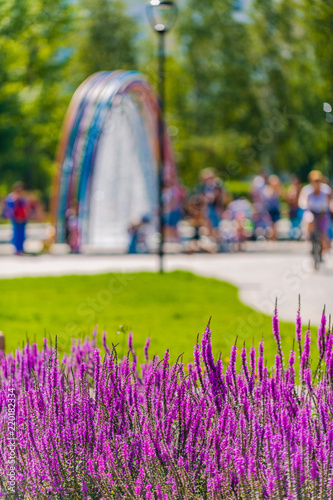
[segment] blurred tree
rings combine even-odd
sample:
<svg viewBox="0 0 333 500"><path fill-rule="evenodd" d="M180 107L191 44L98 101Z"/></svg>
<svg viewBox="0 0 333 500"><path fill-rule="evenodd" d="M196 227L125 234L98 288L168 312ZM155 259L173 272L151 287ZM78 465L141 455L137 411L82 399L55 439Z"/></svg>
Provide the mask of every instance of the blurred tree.
<svg viewBox="0 0 333 500"><path fill-rule="evenodd" d="M84 4L78 4L64 0L3 0L0 4L0 182L7 190L15 180L22 179L29 188L40 189L48 198L54 167L54 160L61 127L68 104L75 88L94 71L126 68L133 69L135 58L134 39L135 33L133 21L126 17L122 3L117 0L98 0L94 2L86 0Z"/></svg>
<svg viewBox="0 0 333 500"><path fill-rule="evenodd" d="M320 88L322 84L319 70L307 24L308 15L305 10L305 4L296 0L282 0L278 2L271 0L255 0L253 7L253 21L250 25L252 36L252 45L257 55L257 61L254 71L254 84L257 90L257 96L262 112L263 119L261 129L258 134L256 148L263 163L277 172L282 170L299 174L303 179L315 163L323 161L323 137L322 116L320 102Z"/></svg>
<svg viewBox="0 0 333 500"><path fill-rule="evenodd" d="M228 178L244 174L249 168L243 153L251 144L251 136L261 122L261 115L254 90L251 84L254 55L251 50L248 24L238 21L235 16L234 1L208 0L200 3L194 0L188 0L178 26L179 37L185 54L184 69L191 77L192 81L186 97L188 139L183 142L180 154L180 168L186 179L194 181L198 176L198 171L205 166L215 167L223 178Z"/></svg>
<svg viewBox="0 0 333 500"><path fill-rule="evenodd" d="M0 127L2 138L0 145L0 183L8 186L17 179L22 179L29 188L44 190L48 188L64 109L69 99L69 94L63 79L63 70L67 63L70 54L66 46L66 39L68 32L71 14L71 8L66 0L55 2L48 0L3 0L0 7L0 57L2 61L0 75L1 103Z"/></svg>
<svg viewBox="0 0 333 500"><path fill-rule="evenodd" d="M276 171L288 171L299 174L305 180L307 172L316 164L323 167L326 153L326 136L323 126L322 105L320 96L324 78L329 79L329 70L324 76L320 68L319 48L315 54L313 43L319 25L309 33L308 0L254 0L249 14L240 16L233 0L209 0L200 3L195 0L188 0L177 24L181 49L181 65L176 79L181 80L183 74L186 85L175 86L171 100L174 105L174 116L179 106L186 121L178 117L180 128L187 131L176 145L182 175L188 181L194 182L200 169L205 166L215 167L226 178L238 177L263 167ZM175 104L183 101L182 107Z"/></svg>
<svg viewBox="0 0 333 500"><path fill-rule="evenodd" d="M74 66L77 70L79 78L83 80L90 75L96 72L106 70L132 70L136 68L136 54L135 39L137 32L137 28L133 19L126 14L126 6L122 0L85 0L77 6L77 15L73 40L73 45L77 47L77 52L73 62ZM77 38L77 33L81 34Z"/></svg>
<svg viewBox="0 0 333 500"><path fill-rule="evenodd" d="M333 106L333 53L332 49L333 43L333 2L325 0L304 0L304 20L307 32L315 51L318 75L315 81L317 87L319 87L319 98L316 102L316 108L317 114L320 113L318 118L322 124L321 129L325 137L323 150L326 151L326 158L321 160L321 164L325 166L328 172L330 177L333 177L333 124L329 122L325 122L325 114L323 111L323 103L327 102Z"/></svg>
<svg viewBox="0 0 333 500"><path fill-rule="evenodd" d="M325 92L328 100L333 100L333 80L332 76L333 72L333 53L332 49L333 37L333 2L326 0L304 0L304 17L306 24L307 32L315 49L317 58L318 68L324 80L323 83L323 92Z"/></svg>

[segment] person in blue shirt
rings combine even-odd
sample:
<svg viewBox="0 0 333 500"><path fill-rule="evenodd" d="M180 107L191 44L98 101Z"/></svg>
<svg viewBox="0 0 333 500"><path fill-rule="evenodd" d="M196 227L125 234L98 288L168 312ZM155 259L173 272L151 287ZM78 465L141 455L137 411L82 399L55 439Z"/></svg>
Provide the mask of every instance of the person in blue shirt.
<svg viewBox="0 0 333 500"><path fill-rule="evenodd" d="M21 255L24 253L25 231L29 213L29 205L26 197L23 183L19 181L14 184L12 192L6 197L4 211L4 216L12 221L13 233L12 242L15 248L16 255Z"/></svg>

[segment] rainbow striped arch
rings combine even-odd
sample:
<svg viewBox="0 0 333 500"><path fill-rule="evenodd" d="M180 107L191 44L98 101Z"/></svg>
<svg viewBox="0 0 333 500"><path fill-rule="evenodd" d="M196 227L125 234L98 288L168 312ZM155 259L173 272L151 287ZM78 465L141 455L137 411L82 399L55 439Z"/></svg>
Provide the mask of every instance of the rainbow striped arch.
<svg viewBox="0 0 333 500"><path fill-rule="evenodd" d="M152 88L140 73L117 71L96 73L83 82L74 94L68 109L60 141L57 159L58 166L53 199L53 212L58 243L66 242L68 214L75 212L81 249L90 248L106 248L112 251L126 251L129 243L128 227L144 218L150 221L151 234L157 233L158 225L158 166L160 161L159 134L160 107L158 99ZM165 132L165 151L164 178L173 183L177 183L177 173L170 140Z"/></svg>

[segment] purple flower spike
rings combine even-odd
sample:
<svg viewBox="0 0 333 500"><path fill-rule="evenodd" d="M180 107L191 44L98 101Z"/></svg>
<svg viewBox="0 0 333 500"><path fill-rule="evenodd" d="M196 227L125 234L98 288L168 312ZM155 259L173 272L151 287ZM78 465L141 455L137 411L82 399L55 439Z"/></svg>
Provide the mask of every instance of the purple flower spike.
<svg viewBox="0 0 333 500"><path fill-rule="evenodd" d="M276 302L272 324L274 338L276 342L278 351L278 353L281 357L282 359L281 340L281 339L279 327L278 310L277 307L277 300Z"/></svg>
<svg viewBox="0 0 333 500"><path fill-rule="evenodd" d="M95 402L97 406L99 393L100 371L100 354L98 349L94 349L94 371L95 391Z"/></svg>
<svg viewBox="0 0 333 500"><path fill-rule="evenodd" d="M250 360L251 376L254 376L256 363L256 351L253 345L250 350Z"/></svg>
<svg viewBox="0 0 333 500"><path fill-rule="evenodd" d="M247 364L247 358L246 349L244 346L243 349L241 351L241 358L242 366L244 373L244 374L246 378L248 382L249 380L249 372Z"/></svg>
<svg viewBox="0 0 333 500"><path fill-rule="evenodd" d="M235 345L233 345L231 350L230 359L229 365L230 371L234 379L236 378L236 364L237 350L237 346Z"/></svg>
<svg viewBox="0 0 333 500"><path fill-rule="evenodd" d="M148 362L149 360L149 354L148 350L149 352L150 341L151 341L150 337L148 337L145 344L144 349L145 360Z"/></svg>
<svg viewBox="0 0 333 500"><path fill-rule="evenodd" d="M277 354L275 357L275 372L276 376L275 376L277 384L281 382L281 378L282 362L281 357Z"/></svg>
<svg viewBox="0 0 333 500"><path fill-rule="evenodd" d="M260 382L264 381L263 380L264 370L264 343L262 340L259 344L259 350L258 365L257 363L258 369L258 377Z"/></svg>
<svg viewBox="0 0 333 500"><path fill-rule="evenodd" d="M130 330L128 337L128 348L132 353L133 351L133 334Z"/></svg>
<svg viewBox="0 0 333 500"><path fill-rule="evenodd" d="M327 321L325 311L325 307L322 314L321 322L320 326L318 330L318 335L317 344L320 355L321 356L323 356L325 349L325 343L326 327L326 323Z"/></svg>
<svg viewBox="0 0 333 500"><path fill-rule="evenodd" d="M111 354L111 352L107 344L107 333L104 331L103 330L102 341L103 347L106 353L109 355Z"/></svg>
<svg viewBox="0 0 333 500"><path fill-rule="evenodd" d="M210 321L207 326L203 335L202 342L202 348L201 350L203 359L206 366L209 371L215 372L215 366L212 349L211 338L211 336Z"/></svg>
<svg viewBox="0 0 333 500"><path fill-rule="evenodd" d="M302 321L300 312L300 308L299 308L297 313L296 326L296 339L298 343L299 349L299 354L301 358L302 352Z"/></svg>
<svg viewBox="0 0 333 500"><path fill-rule="evenodd" d="M301 372L301 380L304 380L304 372L305 370L308 366L310 358L311 344L311 334L310 330L307 330L305 334L304 347L304 349L301 358L301 362L300 366Z"/></svg>
<svg viewBox="0 0 333 500"><path fill-rule="evenodd" d="M202 386L203 386L202 371L201 365L201 361L200 346L198 341L197 340L194 351L194 364L196 372Z"/></svg>

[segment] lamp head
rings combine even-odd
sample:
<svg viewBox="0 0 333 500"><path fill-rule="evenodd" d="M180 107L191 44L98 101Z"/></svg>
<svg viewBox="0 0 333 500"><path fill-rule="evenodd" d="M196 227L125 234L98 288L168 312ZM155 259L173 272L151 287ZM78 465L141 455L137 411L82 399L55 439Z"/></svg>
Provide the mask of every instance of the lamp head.
<svg viewBox="0 0 333 500"><path fill-rule="evenodd" d="M171 30L175 22L177 17L178 11L177 5L171 0L150 0L146 5L147 16L150 24L154 31L161 33L167 32Z"/></svg>

